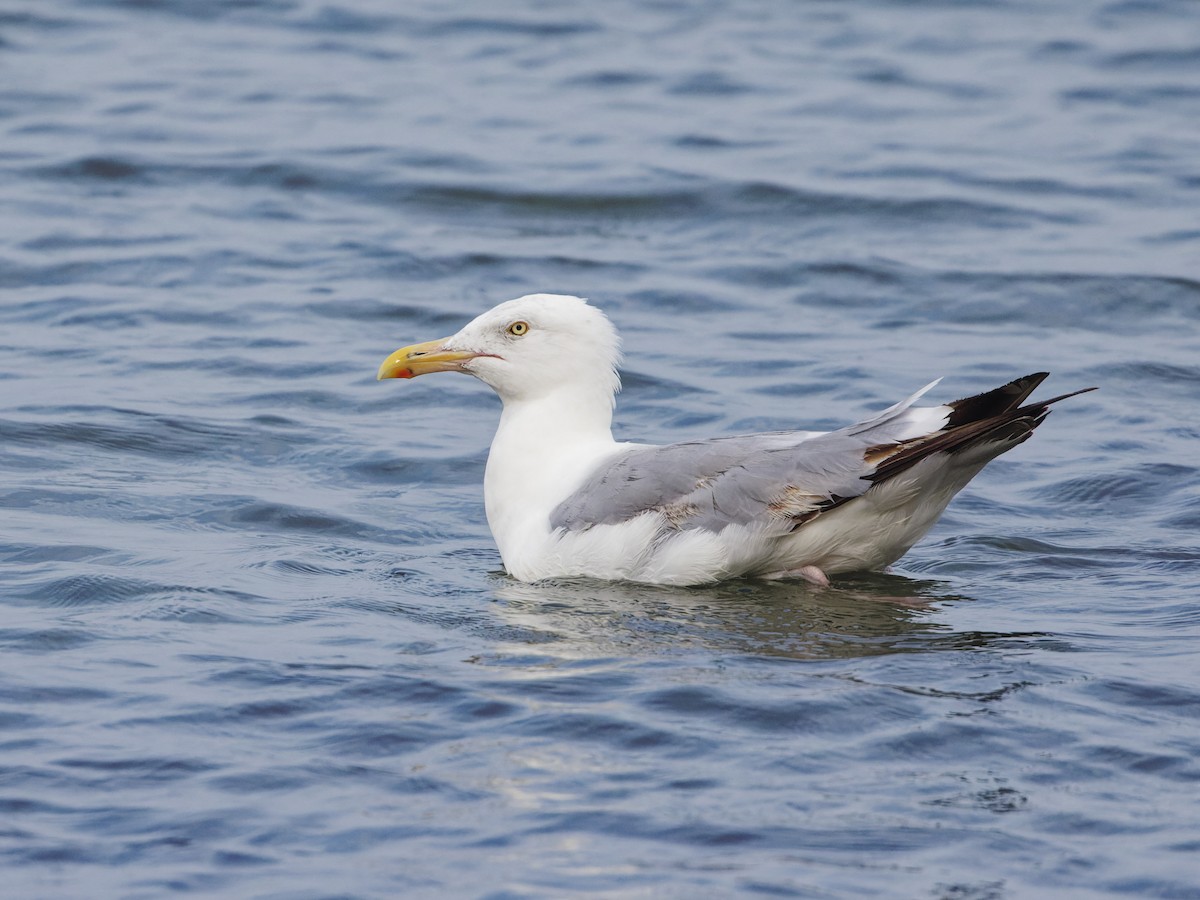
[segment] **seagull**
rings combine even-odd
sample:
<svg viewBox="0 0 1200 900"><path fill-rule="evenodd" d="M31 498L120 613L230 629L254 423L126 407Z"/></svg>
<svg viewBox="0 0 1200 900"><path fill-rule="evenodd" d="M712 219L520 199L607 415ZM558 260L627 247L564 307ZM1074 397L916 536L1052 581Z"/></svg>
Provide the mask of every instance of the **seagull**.
<svg viewBox="0 0 1200 900"><path fill-rule="evenodd" d="M986 393L933 407L913 406L937 381L874 416L831 432L782 431L655 445L614 441L611 429L621 354L618 333L603 312L574 295L532 294L502 303L474 319L453 336L400 348L382 362L377 378L410 378L436 372L463 372L483 381L499 395L504 406L486 465L484 488L487 519L508 575L523 582L579 577L677 586L698 585L736 577L795 578L825 587L833 574L886 569L931 529L951 500L989 461L1027 439L1056 402L1094 388L1022 405L1048 373L1029 374Z"/></svg>

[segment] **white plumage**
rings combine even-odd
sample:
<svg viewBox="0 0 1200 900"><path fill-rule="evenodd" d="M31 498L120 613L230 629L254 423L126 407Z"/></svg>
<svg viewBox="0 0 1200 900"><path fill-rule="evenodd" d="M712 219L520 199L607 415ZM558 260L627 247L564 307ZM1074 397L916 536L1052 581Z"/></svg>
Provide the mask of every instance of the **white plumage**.
<svg viewBox="0 0 1200 900"><path fill-rule="evenodd" d="M954 495L989 461L1027 438L1057 399L1020 406L1046 374L1029 375L988 393L936 407L913 407L914 402L937 382L874 417L833 432L777 432L656 446L615 442L610 431L620 355L618 334L604 314L578 297L536 294L503 303L473 320L452 337L399 349L380 366L379 377L411 377L437 371L464 371L491 386L503 400L503 411L486 466L485 497L488 520L508 574L525 582L569 575L682 586L739 576L798 577L823 585L831 574L883 568L897 559L928 531Z"/></svg>

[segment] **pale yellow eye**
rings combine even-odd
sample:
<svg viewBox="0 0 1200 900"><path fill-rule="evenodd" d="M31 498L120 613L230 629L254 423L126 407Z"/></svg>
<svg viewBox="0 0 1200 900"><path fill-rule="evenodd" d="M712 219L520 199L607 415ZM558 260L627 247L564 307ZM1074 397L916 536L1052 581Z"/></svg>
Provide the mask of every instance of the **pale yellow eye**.
<svg viewBox="0 0 1200 900"><path fill-rule="evenodd" d="M528 332L530 327L526 321L516 321L509 326L507 330L509 334L519 337L524 335Z"/></svg>

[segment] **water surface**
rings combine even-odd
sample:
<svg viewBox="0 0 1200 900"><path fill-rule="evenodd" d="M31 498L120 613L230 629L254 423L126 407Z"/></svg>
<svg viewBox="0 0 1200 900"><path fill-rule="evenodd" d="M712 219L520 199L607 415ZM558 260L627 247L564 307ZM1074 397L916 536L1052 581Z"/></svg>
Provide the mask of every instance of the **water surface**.
<svg viewBox="0 0 1200 900"><path fill-rule="evenodd" d="M1195 413L1200 361L1200 9L1185 2L885 3L441 4L64 0L0 13L0 508L0 855L13 896L432 897L1200 897L1200 689L1197 684L1200 494ZM1048 368L1054 393L1096 383L1102 390L1061 404L1032 441L991 465L893 574L846 578L824 592L802 584L743 582L686 590L571 582L523 585L504 577L483 516L480 480L499 404L480 384L449 376L377 385L374 368L397 345L444 335L493 303L535 290L583 294L608 311L627 339L617 436L655 442L773 428L834 426L882 407L942 374L941 401Z"/></svg>

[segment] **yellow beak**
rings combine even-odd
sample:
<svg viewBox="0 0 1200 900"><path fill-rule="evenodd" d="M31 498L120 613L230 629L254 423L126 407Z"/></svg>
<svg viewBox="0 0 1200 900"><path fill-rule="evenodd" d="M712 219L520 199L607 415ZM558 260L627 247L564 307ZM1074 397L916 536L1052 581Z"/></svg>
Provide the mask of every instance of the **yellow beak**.
<svg viewBox="0 0 1200 900"><path fill-rule="evenodd" d="M463 371L463 363L480 355L474 352L446 350L443 345L448 338L416 344L399 349L386 358L378 370L377 379L396 378L410 378L434 372L451 371Z"/></svg>

